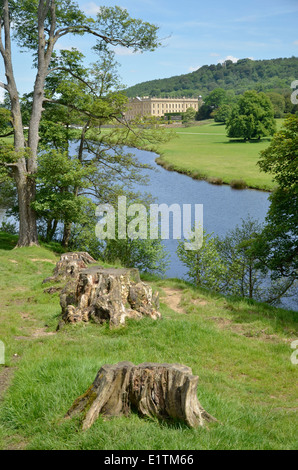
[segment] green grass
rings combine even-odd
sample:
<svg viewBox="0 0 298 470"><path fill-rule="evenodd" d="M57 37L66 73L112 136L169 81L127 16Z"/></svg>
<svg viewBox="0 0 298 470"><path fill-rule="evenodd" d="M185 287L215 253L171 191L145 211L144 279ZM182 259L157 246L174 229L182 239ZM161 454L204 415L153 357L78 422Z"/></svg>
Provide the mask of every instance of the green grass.
<svg viewBox="0 0 298 470"><path fill-rule="evenodd" d="M70 325L55 334L60 311L58 294L51 295L44 293L43 279L52 273L57 256L45 247L14 249L7 249L9 237L0 233L1 267L0 278L0 338L6 345L6 367L0 366L0 378L4 370L13 370L13 378L0 405L0 449L22 448L31 449L147 449L151 450L226 449L297 449L297 434L294 429L297 410L296 391L298 367L291 363L291 341L297 337L297 313L239 299L230 299L195 289L185 282L177 280L160 280L155 277L145 277L154 289L160 291L162 319L158 322L146 318L140 321L128 321L125 327L115 330L93 324ZM86 432L81 432L79 418L65 421L63 417L75 399L89 387L102 364L119 362L126 360L136 364L147 361L160 362L177 362L190 366L195 374L199 375L198 397L203 407L220 421L209 425L209 429L190 429L181 424L162 423L141 418L134 413L128 418L114 418L106 421L101 418ZM170 309L163 296L165 287L181 292L181 304L186 313L180 314ZM35 331L41 330L54 335L34 336Z"/></svg>
<svg viewBox="0 0 298 470"><path fill-rule="evenodd" d="M156 160L167 169L185 173L197 179L211 179L220 178L224 184L229 184L234 180L244 180L248 188L253 188L265 190L272 190L274 186L271 176L265 173L260 172L257 163L260 156L260 151L269 146L270 138L264 138L259 141L249 141L245 142L238 140L230 140L226 135L226 130L224 125L208 121L207 123L199 126L177 129L177 138L167 143L160 146L160 157ZM277 122L277 128L281 127L283 120L279 119Z"/></svg>

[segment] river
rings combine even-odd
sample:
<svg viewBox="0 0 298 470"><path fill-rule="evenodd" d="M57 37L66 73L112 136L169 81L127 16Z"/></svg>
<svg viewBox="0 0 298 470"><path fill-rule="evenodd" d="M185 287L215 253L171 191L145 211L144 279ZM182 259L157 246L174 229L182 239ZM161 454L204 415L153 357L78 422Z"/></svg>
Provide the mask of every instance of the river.
<svg viewBox="0 0 298 470"><path fill-rule="evenodd" d="M232 189L229 185L214 185L201 180L195 180L185 175L172 171L168 171L156 164L155 159L157 155L150 152L138 150L133 151L140 162L150 164L156 171L144 170L142 171L151 178L147 187L135 185L141 193L150 192L158 204L164 203L170 205L176 203L182 207L183 204L203 204L203 225L207 233L214 233L214 235L223 236L230 230L241 224L243 219L250 217L262 223L265 219L269 207L268 192L249 189L243 190ZM178 241L173 239L163 241L164 245L170 256L170 263L165 275L167 277L186 278L186 269L177 256L176 252ZM284 299L283 306L289 308L298 309L297 303L291 299Z"/></svg>

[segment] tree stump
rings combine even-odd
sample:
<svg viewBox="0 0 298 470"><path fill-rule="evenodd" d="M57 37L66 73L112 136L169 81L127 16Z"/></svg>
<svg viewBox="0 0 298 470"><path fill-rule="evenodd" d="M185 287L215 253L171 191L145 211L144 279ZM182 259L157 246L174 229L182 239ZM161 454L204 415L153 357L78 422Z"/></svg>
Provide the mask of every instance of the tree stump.
<svg viewBox="0 0 298 470"><path fill-rule="evenodd" d="M180 420L192 428L204 426L205 422L216 421L213 417L204 410L197 399L197 390L198 376L193 376L190 367L178 364L168 364L144 363L137 366L129 362L121 362L114 365L104 365L99 371L93 383L85 393L75 400L65 417L69 418L82 413L84 417L82 426L83 430L89 429L101 413L105 417L119 416L123 415L128 416L133 408L143 416L165 420Z"/></svg>
<svg viewBox="0 0 298 470"><path fill-rule="evenodd" d="M97 323L109 322L110 327L117 327L125 323L126 318L141 318L144 316L148 316L154 319L160 318L158 294L153 295L151 287L140 281L139 273L137 269L106 269L99 266L92 266L80 271L77 277L70 281L63 290L60 297L60 302L62 310L62 322L59 327L66 323L87 322L91 320Z"/></svg>
<svg viewBox="0 0 298 470"><path fill-rule="evenodd" d="M59 282L62 280L68 280L72 278L76 278L81 270L86 268L92 263L97 263L87 252L71 252L69 253L62 254L54 270L53 276L45 279L42 283L53 282Z"/></svg>

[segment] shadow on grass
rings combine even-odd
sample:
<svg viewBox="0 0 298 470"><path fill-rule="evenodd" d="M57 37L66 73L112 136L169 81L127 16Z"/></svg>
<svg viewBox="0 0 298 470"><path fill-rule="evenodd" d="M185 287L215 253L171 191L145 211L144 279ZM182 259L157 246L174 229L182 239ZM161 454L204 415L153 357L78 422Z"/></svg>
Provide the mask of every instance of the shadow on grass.
<svg viewBox="0 0 298 470"><path fill-rule="evenodd" d="M255 144L263 142L271 142L271 138L264 138L260 139L252 139L248 140L240 139L231 139L228 141L222 142L225 144L231 144L235 143L240 144L238 143L247 144L245 143Z"/></svg>

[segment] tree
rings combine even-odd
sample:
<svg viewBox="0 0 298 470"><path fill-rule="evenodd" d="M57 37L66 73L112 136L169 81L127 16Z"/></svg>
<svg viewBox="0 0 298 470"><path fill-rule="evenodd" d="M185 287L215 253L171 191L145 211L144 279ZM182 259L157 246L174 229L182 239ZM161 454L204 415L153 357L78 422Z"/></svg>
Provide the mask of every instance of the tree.
<svg viewBox="0 0 298 470"><path fill-rule="evenodd" d="M290 283L294 283L297 279L298 257L298 160L298 116L294 115L289 115L285 121L283 128L275 134L268 148L261 152L261 157L258 163L262 171L272 174L274 180L278 185L276 190L270 195L269 199L271 204L266 219L266 223L264 229L255 246L257 252L261 260L261 265L269 268L272 272L272 276L277 279L288 278Z"/></svg>
<svg viewBox="0 0 298 470"><path fill-rule="evenodd" d="M206 97L205 102L205 104L210 107L214 110L227 103L227 93L224 89L220 88L216 88Z"/></svg>
<svg viewBox="0 0 298 470"><path fill-rule="evenodd" d="M189 107L183 114L182 118L182 122L185 124L189 124L194 121L195 121L196 113L195 109L191 107Z"/></svg>
<svg viewBox="0 0 298 470"><path fill-rule="evenodd" d="M52 228L57 226L57 216L64 226L62 242L67 247L71 237L72 224L76 223L75 232L82 232L78 225L79 213L72 212L72 219L61 219L67 213L55 209L50 211L46 200L47 206L44 211L39 193L41 188L46 187L56 193L55 167L49 159L45 160L45 153L53 154L53 149L60 153L58 169L63 161L64 167L77 165L78 171L85 177L74 186L73 184L63 185L63 197L73 200L86 197L94 204L104 203L117 204L117 196L126 194L131 200L139 197L132 188L134 183L146 184L146 180L139 170L150 167L145 164L141 164L127 147L136 147L151 150L160 142L167 140L171 136L163 128L157 127L156 118L149 118L140 122L126 123L122 116L126 110L127 98L117 90L121 88L118 82L117 65L114 61L114 55L109 51L100 51L96 48L99 55L98 61L89 68L84 68L79 54L75 50L63 52L76 68L76 73L72 72L71 76L65 76L64 68L59 67L47 82L45 91L48 96L40 126L40 158L43 165L47 164L48 168L41 176L37 194L38 203L35 207L39 215L45 218L50 231L47 235L53 237L55 233ZM88 224L89 229L94 233L95 217L93 213L93 224ZM57 176L57 181L61 181L62 168ZM105 125L112 126L110 130L101 128ZM72 208L79 208L79 200Z"/></svg>
<svg viewBox="0 0 298 470"><path fill-rule="evenodd" d="M217 246L217 238L210 235L203 231L203 242L202 247L198 250L186 250L184 241L178 242L177 254L182 263L186 266L188 279L197 286L203 287L209 289L219 291L222 289L222 284L226 275L226 269L220 257Z"/></svg>
<svg viewBox="0 0 298 470"><path fill-rule="evenodd" d="M53 239L59 223L63 223L65 235L67 228L73 223L78 223L83 219L88 206L92 206L92 200L85 198L83 194L79 195L80 191L89 188L90 184L88 177L96 171L93 165L85 167L80 164L77 158L69 158L68 152L60 152L53 149L40 155L38 169L36 174L37 188L36 198L32 205L38 216L46 226L45 240L50 241ZM67 248L69 240L63 237L62 244Z"/></svg>
<svg viewBox="0 0 298 470"><path fill-rule="evenodd" d="M250 249L257 235L261 233L262 227L256 220L249 218L246 220L242 220L241 226L237 226L228 232L224 238L219 241L218 250L222 261L226 267L227 272L223 286L223 292L227 294L256 299L265 300L265 284L268 270L262 273L258 266L259 257Z"/></svg>
<svg viewBox="0 0 298 470"><path fill-rule="evenodd" d="M77 35L90 34L97 38L98 48L105 49L110 45L114 46L119 45L141 51L148 50L154 50L158 45L156 36L157 27L143 21L131 18L126 10L119 7L101 7L96 20L86 16L73 0L30 0L16 1L2 0L0 6L0 51L4 64L7 83L0 84L5 89L9 95L14 136L14 154L10 152L10 159L2 158L2 164L15 181L18 193L19 213L20 225L18 246L26 246L38 243L36 214L32 204L35 199L36 191L35 175L37 171L37 160L39 140L39 131L43 108L46 99L45 92L45 85L47 77L57 69L53 61L54 49L58 40L68 34ZM34 64L37 69L35 82L32 94L32 103L29 122L28 138L26 138L23 127L23 117L20 98L13 69L11 27L13 23L14 37L21 48L32 51L34 58ZM71 64L66 64L65 70L71 71Z"/></svg>
<svg viewBox="0 0 298 470"><path fill-rule="evenodd" d="M257 138L259 139L263 136L273 135L276 129L273 106L268 96L267 96L262 92L258 93L253 90L251 91L246 91L239 99L237 104L232 110L231 115L226 124L227 132L228 137L235 138L243 138L244 140Z"/></svg>
<svg viewBox="0 0 298 470"><path fill-rule="evenodd" d="M295 295L295 291L290 289L293 285L293 279L282 276L270 279L270 270L260 255L261 250L256 250L255 245L262 234L262 225L255 220L250 218L242 221L241 225L231 230L223 238L212 237L204 231L202 248L196 251L186 250L183 241L179 243L177 251L178 256L182 262L188 269L187 274L190 281L197 285L211 290L218 291L225 295L234 295L271 303L278 303L282 297Z"/></svg>
<svg viewBox="0 0 298 470"><path fill-rule="evenodd" d="M230 117L231 116L232 108L231 106L227 104L222 104L214 113L214 121L217 122L221 122L226 123Z"/></svg>
<svg viewBox="0 0 298 470"><path fill-rule="evenodd" d="M279 93L275 92L268 92L267 95L270 99L272 103L274 110L274 117L276 118L280 118L284 116L285 108L285 99L283 95Z"/></svg>

